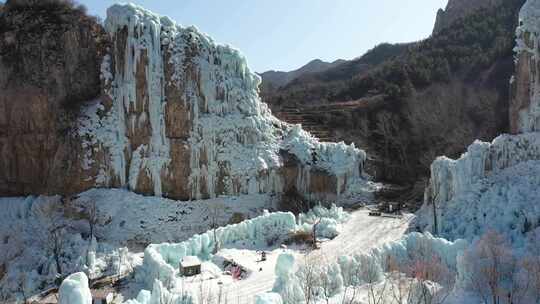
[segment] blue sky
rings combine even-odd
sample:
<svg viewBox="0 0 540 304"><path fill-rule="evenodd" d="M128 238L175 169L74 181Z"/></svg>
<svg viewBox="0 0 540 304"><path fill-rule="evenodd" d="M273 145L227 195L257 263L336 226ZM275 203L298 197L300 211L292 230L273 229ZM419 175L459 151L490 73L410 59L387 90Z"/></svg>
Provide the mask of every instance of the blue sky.
<svg viewBox="0 0 540 304"><path fill-rule="evenodd" d="M328 61L339 59L351 59L359 56L380 42L408 42L423 39L430 35L438 9L446 6L447 0L212 0L134 0L131 1L159 14L168 16L183 25L195 25L202 31L213 37L217 42L229 44L241 50L245 55L252 70L261 72L272 69L277 70L293 70L316 58ZM105 17L107 7L119 1L107 0L79 0L78 2L88 6L89 13Z"/></svg>

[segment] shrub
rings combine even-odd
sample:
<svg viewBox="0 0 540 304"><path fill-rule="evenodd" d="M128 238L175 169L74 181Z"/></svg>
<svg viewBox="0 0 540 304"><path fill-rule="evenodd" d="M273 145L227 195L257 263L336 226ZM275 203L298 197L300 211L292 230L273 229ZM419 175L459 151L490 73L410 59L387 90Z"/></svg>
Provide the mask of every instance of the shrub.
<svg viewBox="0 0 540 304"><path fill-rule="evenodd" d="M290 233L288 237L284 242L284 244L288 245L295 244L300 245L305 244L311 246L313 246L314 242L313 235L310 231L297 231Z"/></svg>
<svg viewBox="0 0 540 304"><path fill-rule="evenodd" d="M299 193L295 187L292 187L282 194L279 203L279 210L282 211L292 212L292 213L297 215L301 213L306 212L310 209L310 203Z"/></svg>

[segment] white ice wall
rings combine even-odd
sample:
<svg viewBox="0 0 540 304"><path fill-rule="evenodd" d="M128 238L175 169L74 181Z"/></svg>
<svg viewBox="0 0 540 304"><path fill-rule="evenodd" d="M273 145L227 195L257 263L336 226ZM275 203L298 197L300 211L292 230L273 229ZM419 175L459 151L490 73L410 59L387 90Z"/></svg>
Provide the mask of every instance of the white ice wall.
<svg viewBox="0 0 540 304"><path fill-rule="evenodd" d="M530 89L529 93L530 102L529 106L520 110L518 119L518 128L520 132L529 132L540 131L540 74L538 68L538 62L540 62L540 48L539 41L540 33L540 1L536 0L528 0L520 10L519 19L520 23L516 31L516 45L515 49L516 55L516 66L520 65L520 60L529 60L528 65L529 68L528 75L530 83ZM523 53L527 53L531 56L519 56Z"/></svg>
<svg viewBox="0 0 540 304"><path fill-rule="evenodd" d="M399 240L385 244L368 252L351 255L341 256L335 261L330 260L320 265L312 265L307 267L316 267L315 274L322 270L327 282L332 282L330 290L337 294L342 291L344 286L360 286L366 284L376 284L385 279L385 272L390 272L388 261L392 260L397 262L399 266L414 265L418 262L434 259L440 260L443 266L453 272L460 272L458 261L459 257L468 246L468 242L461 240L450 242L444 239L434 237L429 234L411 233L404 236ZM305 275L302 271L302 265L294 265L294 259L282 253L278 259L276 267L276 279L273 291L280 294L285 304L299 303L305 299L304 289L300 288L301 277ZM313 301L323 301L322 292L318 292L319 286L310 286L314 289Z"/></svg>
<svg viewBox="0 0 540 304"><path fill-rule="evenodd" d="M159 280L169 288L174 286L175 280L179 264L184 256L197 256L204 260L209 259L215 246L214 235L214 231L211 230L205 233L197 235L183 242L174 244L173 243L153 244L148 246L145 251L143 265L137 277L148 286L152 286L155 280ZM291 213L269 213L253 219L244 221L238 224L221 227L215 230L215 237L220 246L230 245L240 240L250 241L260 246L266 246L268 242L287 236L287 234L295 229L296 225L295 216Z"/></svg>
<svg viewBox="0 0 540 304"><path fill-rule="evenodd" d="M540 133L528 133L517 135L502 135L498 137L491 143L475 141L459 159L453 160L446 157L439 157L432 163L430 183L425 193L424 205L419 214L417 222L424 228L428 227L434 232L435 226L432 208L435 203L437 218L437 233L443 233L453 221L458 219L452 219L450 223L446 223L451 217L448 210L458 208L456 205L462 204L465 196L477 193L483 181L488 181L490 176L495 176L507 169L530 160L540 160ZM469 203L477 201L479 203L480 199L468 199ZM465 210L462 217L467 217ZM460 237L458 234L450 237ZM490 207L484 206L479 209ZM467 208L471 208L470 204Z"/></svg>

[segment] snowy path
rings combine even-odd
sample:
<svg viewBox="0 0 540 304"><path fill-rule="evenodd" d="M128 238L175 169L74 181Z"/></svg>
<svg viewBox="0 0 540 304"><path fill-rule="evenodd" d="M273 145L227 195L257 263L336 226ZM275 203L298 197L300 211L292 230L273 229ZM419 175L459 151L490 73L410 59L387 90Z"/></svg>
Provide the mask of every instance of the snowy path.
<svg viewBox="0 0 540 304"><path fill-rule="evenodd" d="M402 218L370 217L367 210L364 209L353 212L349 221L343 226L342 231L339 236L332 240L321 244L321 249L310 253L311 254L318 254L322 253L327 259L334 259L341 255L349 255L358 252L363 252L387 242L393 241L398 239L404 234L408 227L409 222L412 218L412 215L407 215ZM278 256L284 249L277 249L268 254L268 260L263 267L263 271L259 272L255 272L248 278L244 280L224 284L224 289L228 294L228 300L234 303L254 303L254 297L258 294L266 292L272 289L275 278L273 271ZM305 256L300 253L296 252L300 260Z"/></svg>

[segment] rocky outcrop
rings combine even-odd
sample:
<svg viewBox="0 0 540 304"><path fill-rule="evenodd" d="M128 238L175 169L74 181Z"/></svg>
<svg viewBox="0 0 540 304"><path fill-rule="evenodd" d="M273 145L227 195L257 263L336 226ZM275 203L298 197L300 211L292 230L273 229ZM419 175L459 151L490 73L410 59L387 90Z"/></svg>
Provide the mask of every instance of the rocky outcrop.
<svg viewBox="0 0 540 304"><path fill-rule="evenodd" d="M433 34L436 34L449 27L455 22L459 20L464 18L470 14L480 9L484 9L490 7L494 7L498 5L504 1L502 0L449 0L447 5L445 9L439 9L437 15L435 24Z"/></svg>
<svg viewBox="0 0 540 304"><path fill-rule="evenodd" d="M63 193L82 190L92 185L84 181L84 174L80 168L80 144L68 134L74 120L74 116L81 102L98 97L101 91L99 73L103 43L107 37L96 21L85 15L83 11L63 2L57 1L12 1L7 2L0 13L0 112L0 194L5 195L18 195L34 193Z"/></svg>

